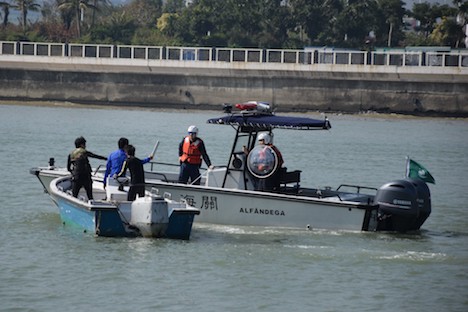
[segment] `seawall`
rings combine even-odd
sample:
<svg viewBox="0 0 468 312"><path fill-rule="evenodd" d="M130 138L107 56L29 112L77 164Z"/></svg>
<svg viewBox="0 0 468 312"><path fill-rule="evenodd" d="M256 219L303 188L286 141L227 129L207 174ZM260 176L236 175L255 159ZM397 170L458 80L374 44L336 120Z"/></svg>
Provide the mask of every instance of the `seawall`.
<svg viewBox="0 0 468 312"><path fill-rule="evenodd" d="M162 60L83 59L70 57L53 57L0 55L0 99L38 100L154 107L217 109L221 103L235 103L251 100L257 100L272 103L277 111L335 111L352 113L370 110L378 112L449 116L468 116L468 68L452 67L436 68L360 65L315 64L309 65L289 64L233 63L208 64L199 62Z"/></svg>

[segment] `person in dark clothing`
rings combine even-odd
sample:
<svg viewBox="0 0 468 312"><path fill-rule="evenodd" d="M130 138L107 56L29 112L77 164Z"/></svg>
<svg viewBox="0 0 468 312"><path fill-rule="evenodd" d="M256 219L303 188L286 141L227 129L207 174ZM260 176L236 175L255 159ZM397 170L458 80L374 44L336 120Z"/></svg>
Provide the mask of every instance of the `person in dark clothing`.
<svg viewBox="0 0 468 312"><path fill-rule="evenodd" d="M82 137L78 137L75 141L75 149L68 155L67 166L68 171L70 171L72 175L72 193L74 197L77 197L81 187L84 187L86 191L88 199L91 200L93 199L92 189L91 168L88 157L90 157L105 160L108 158L98 155L86 150L86 140Z"/></svg>
<svg viewBox="0 0 468 312"><path fill-rule="evenodd" d="M179 151L180 169L179 178L178 182L187 184L190 178L192 184L199 185L200 183L200 174L199 169L202 163L202 158L208 167L212 168L211 162L206 150L203 140L197 136L198 132L198 128L193 125L188 128L188 135L180 142L179 147Z"/></svg>
<svg viewBox="0 0 468 312"><path fill-rule="evenodd" d="M137 193L141 197L145 197L145 181L143 165L149 162L153 158L152 155L142 160L136 157L135 156L135 147L131 145L127 145L125 149L126 150L127 158L124 163L121 171L118 175L118 177L125 176L127 168L129 169L131 178L130 182L130 186L127 198L128 201L132 201L136 199Z"/></svg>

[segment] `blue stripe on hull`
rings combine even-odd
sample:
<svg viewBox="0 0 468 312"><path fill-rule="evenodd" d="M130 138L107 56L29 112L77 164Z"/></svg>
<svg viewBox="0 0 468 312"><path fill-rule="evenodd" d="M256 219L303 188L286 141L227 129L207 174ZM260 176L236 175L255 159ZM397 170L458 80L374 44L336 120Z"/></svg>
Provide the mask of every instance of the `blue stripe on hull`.
<svg viewBox="0 0 468 312"><path fill-rule="evenodd" d="M96 233L100 236L106 236L110 237L115 236L135 236L136 232L127 232L117 210L100 210L96 212Z"/></svg>
<svg viewBox="0 0 468 312"><path fill-rule="evenodd" d="M59 208L61 218L64 223L71 223L79 226L88 231L95 233L95 212L75 207L65 200L58 199L58 203L57 204Z"/></svg>
<svg viewBox="0 0 468 312"><path fill-rule="evenodd" d="M174 211L169 218L169 222L168 227L166 231L166 237L173 239L181 239L188 240L190 237L192 227L195 214L190 212L190 214L185 212L179 213Z"/></svg>
<svg viewBox="0 0 468 312"><path fill-rule="evenodd" d="M81 206L71 203L67 200L59 198L57 204L59 208L62 222L76 225L88 231L96 234L100 236L115 237L120 237L137 236L138 231L128 231L122 221L119 213L116 209L88 210L85 206ZM184 211L173 211L169 219L168 227L164 236L171 239L179 239L188 240L190 237L195 213Z"/></svg>
<svg viewBox="0 0 468 312"><path fill-rule="evenodd" d="M78 207L69 203L68 201L59 199L58 204L62 221L66 223L71 223L79 226L86 230L101 236L130 236L134 233L127 233L117 210L101 210L91 211L83 207Z"/></svg>

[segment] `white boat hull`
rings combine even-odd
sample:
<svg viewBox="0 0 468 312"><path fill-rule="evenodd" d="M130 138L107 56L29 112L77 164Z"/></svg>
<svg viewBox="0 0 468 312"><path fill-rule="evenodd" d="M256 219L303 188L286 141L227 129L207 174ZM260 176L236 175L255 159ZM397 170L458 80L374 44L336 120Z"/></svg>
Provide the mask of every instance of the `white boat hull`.
<svg viewBox="0 0 468 312"><path fill-rule="evenodd" d="M256 226L318 229L335 229L360 231L367 228L366 218L375 217L376 213L372 214L373 210L360 207L355 203L320 199L306 198L290 195L266 193L257 191L251 191L215 188L187 185L150 180L146 182L161 192L169 192L174 200L184 199L189 204L201 210L200 215L196 218L196 222L230 225Z"/></svg>

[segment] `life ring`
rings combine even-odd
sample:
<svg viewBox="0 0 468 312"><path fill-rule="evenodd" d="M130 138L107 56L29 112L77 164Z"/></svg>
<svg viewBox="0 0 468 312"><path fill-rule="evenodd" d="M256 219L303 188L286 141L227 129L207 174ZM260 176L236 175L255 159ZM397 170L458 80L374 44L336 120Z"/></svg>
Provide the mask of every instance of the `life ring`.
<svg viewBox="0 0 468 312"><path fill-rule="evenodd" d="M276 171L278 167L279 163L279 159L277 154L274 149L269 146L265 145L258 145L250 151L247 157L247 167L249 171L253 176L257 178L264 179L269 177L273 175Z"/></svg>

